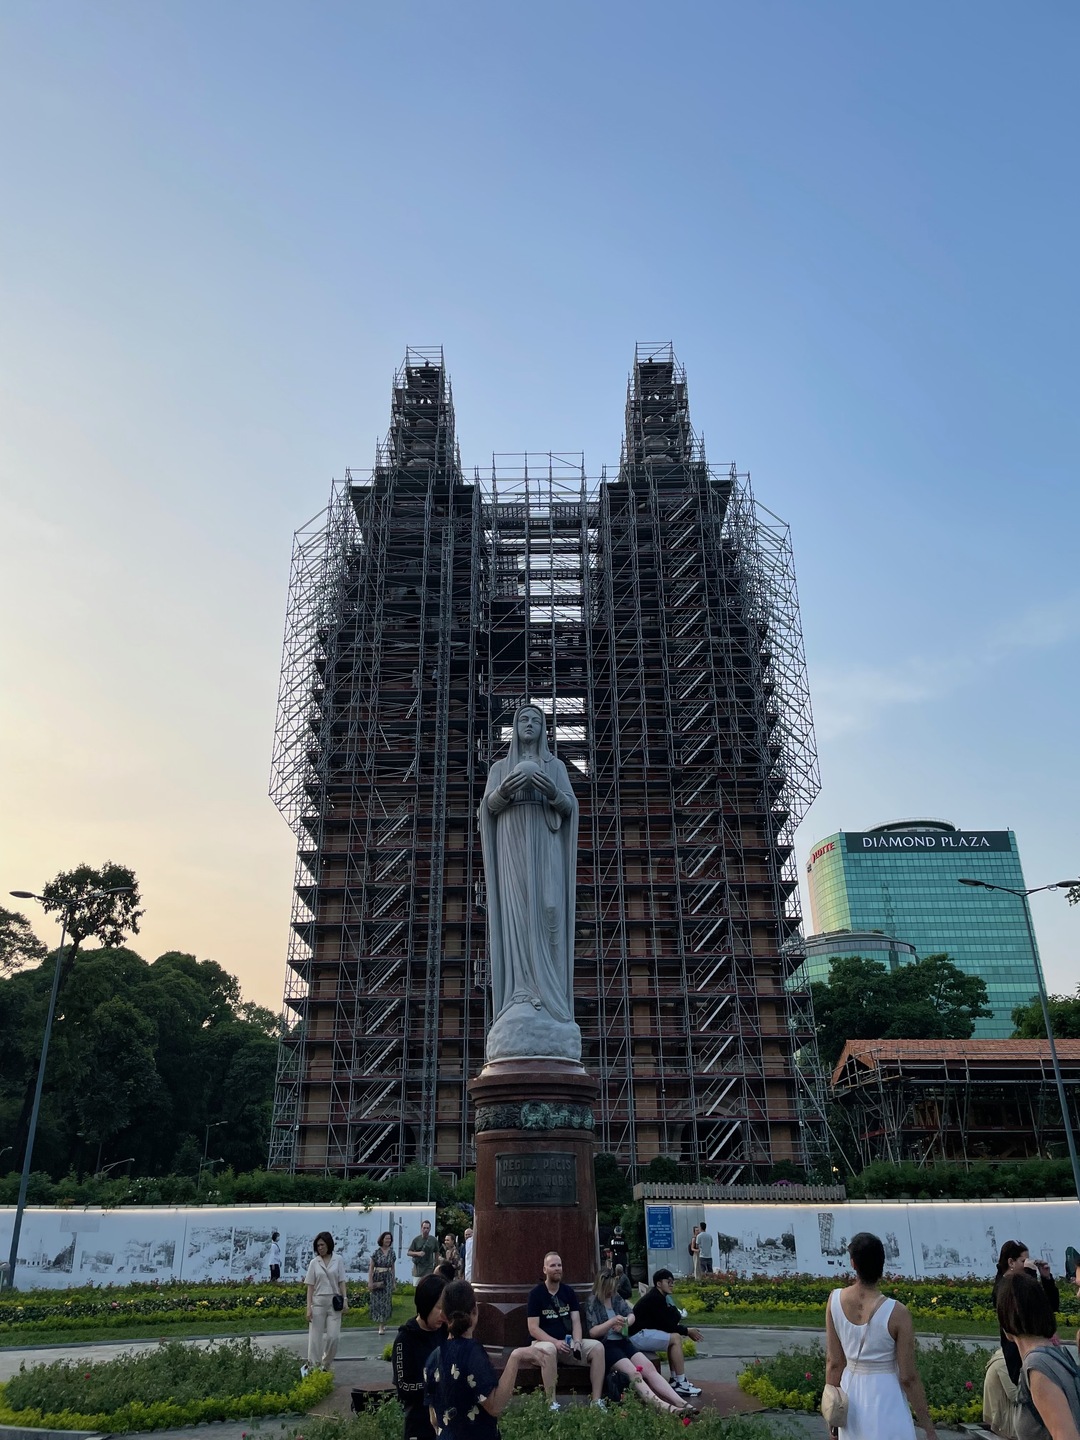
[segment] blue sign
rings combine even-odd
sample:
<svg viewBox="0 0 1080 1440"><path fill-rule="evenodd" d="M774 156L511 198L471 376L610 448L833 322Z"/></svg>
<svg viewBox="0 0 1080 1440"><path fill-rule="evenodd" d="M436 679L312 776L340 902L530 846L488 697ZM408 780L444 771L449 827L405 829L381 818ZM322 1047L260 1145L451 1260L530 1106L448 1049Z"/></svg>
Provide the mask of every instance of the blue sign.
<svg viewBox="0 0 1080 1440"><path fill-rule="evenodd" d="M673 1210L672 1205L645 1205L647 1247L650 1251L671 1250L675 1249Z"/></svg>

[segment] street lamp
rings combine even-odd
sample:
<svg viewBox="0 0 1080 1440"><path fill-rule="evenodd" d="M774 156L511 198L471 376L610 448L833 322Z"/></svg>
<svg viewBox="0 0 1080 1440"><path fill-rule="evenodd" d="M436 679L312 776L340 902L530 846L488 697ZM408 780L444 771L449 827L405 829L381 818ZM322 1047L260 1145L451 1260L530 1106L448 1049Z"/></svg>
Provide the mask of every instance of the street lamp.
<svg viewBox="0 0 1080 1440"><path fill-rule="evenodd" d="M6 1281L8 1288L16 1289L16 1271L18 1251L39 1114L48 1052L57 999L68 926L74 902L69 902L62 915L61 939L55 965L37 1073L33 1103L28 1128L19 1190L14 1220ZM88 892L89 896L97 897L131 891L134 886L122 886ZM13 897L21 899L33 899L43 903L43 897L34 892L10 891Z"/></svg>
<svg viewBox="0 0 1080 1440"><path fill-rule="evenodd" d="M112 1162L96 1172L94 1178L99 1179L105 1176L109 1171L117 1166L133 1162L136 1157L125 1157L125 1158Z"/></svg>
<svg viewBox="0 0 1080 1440"><path fill-rule="evenodd" d="M219 1163L224 1163L224 1157L208 1158L204 1156L200 1163L199 1175L197 1187L197 1195L201 1194L201 1187L204 1171L209 1170L212 1177L212 1170L213 1166Z"/></svg>
<svg viewBox="0 0 1080 1440"><path fill-rule="evenodd" d="M1023 889L1017 889L976 879L960 878L958 884L1011 894L1021 901L1032 951L1040 1001L1059 1101L1067 1146L1077 1198L1080 1199L1080 1168L1064 1084L1053 1032L1045 983L1038 954L1028 898L1032 894L1048 890L1067 889L1080 885L1080 880L1072 880Z"/></svg>
<svg viewBox="0 0 1080 1440"><path fill-rule="evenodd" d="M225 1120L217 1122L211 1122L206 1125L204 1139L204 1148L199 1168L199 1173L197 1185L197 1192L201 1187L203 1172L208 1163L207 1158L208 1153L209 1135L211 1129L227 1126L229 1122ZM223 1163L221 1159L209 1161L210 1164Z"/></svg>

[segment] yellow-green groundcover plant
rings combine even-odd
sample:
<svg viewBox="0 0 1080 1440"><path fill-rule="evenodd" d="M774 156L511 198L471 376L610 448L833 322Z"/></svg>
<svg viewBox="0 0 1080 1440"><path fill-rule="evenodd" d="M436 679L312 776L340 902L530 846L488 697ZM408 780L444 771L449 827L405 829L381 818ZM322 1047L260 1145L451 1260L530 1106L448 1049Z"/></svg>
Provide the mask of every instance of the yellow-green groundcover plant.
<svg viewBox="0 0 1080 1440"><path fill-rule="evenodd" d="M983 1377L990 1350L982 1347L968 1348L959 1341L945 1338L938 1344L917 1346L918 1369L926 1391L932 1419L937 1423L953 1426L966 1423L976 1423L981 1419ZM818 1410L825 1381L825 1351L820 1342L810 1346L790 1348L767 1360L758 1360L738 1376L739 1387L770 1409L788 1409L813 1413Z"/></svg>
<svg viewBox="0 0 1080 1440"><path fill-rule="evenodd" d="M280 1413L304 1413L333 1390L333 1376L320 1370L302 1376L300 1360L287 1349L263 1350L245 1339L203 1347L174 1342L155 1346L152 1350L102 1363L64 1361L28 1367L23 1363L18 1374L0 1388L0 1424L36 1428L104 1431L118 1433L170 1428L227 1419L244 1419Z"/></svg>

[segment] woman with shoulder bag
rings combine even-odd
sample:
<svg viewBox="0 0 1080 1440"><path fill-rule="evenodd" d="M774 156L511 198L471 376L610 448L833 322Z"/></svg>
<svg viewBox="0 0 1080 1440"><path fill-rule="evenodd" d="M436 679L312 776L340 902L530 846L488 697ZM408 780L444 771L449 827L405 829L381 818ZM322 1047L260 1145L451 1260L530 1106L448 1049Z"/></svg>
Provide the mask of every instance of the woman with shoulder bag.
<svg viewBox="0 0 1080 1440"><path fill-rule="evenodd" d="M848 1252L857 1279L845 1289L832 1291L826 1311L827 1352L826 1385L821 1404L821 1412L838 1440L915 1440L909 1401L928 1440L936 1440L936 1431L929 1414L925 1393L916 1368L913 1324L907 1307L881 1294L879 1284L884 1268L884 1247L877 1236L864 1232L852 1237Z"/></svg>
<svg viewBox="0 0 1080 1440"><path fill-rule="evenodd" d="M331 1233L323 1231L316 1236L313 1243L314 1255L306 1273L308 1336L308 1362L313 1367L331 1370L337 1349L343 1312L348 1308L345 1268L340 1257L334 1254L334 1241Z"/></svg>
<svg viewBox="0 0 1080 1440"><path fill-rule="evenodd" d="M1004 1274L997 1288L996 1309L1003 1333L1016 1344L1022 1360L1014 1421L1017 1440L1080 1440L1080 1367L1070 1349L1056 1342L1054 1316L1044 1289L1033 1275L1021 1271Z"/></svg>
<svg viewBox="0 0 1080 1440"><path fill-rule="evenodd" d="M376 1249L371 1253L368 1274L369 1308L372 1321L378 1324L378 1335L384 1335L386 1323L390 1320L394 1296L396 1255L393 1246L393 1236L389 1230L379 1236Z"/></svg>

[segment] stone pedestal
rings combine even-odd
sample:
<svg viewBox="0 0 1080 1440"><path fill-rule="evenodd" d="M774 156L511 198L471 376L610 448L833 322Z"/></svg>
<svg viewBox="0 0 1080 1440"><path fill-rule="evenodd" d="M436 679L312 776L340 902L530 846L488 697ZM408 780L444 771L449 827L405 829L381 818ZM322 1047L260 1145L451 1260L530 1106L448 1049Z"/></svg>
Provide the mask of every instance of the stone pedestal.
<svg viewBox="0 0 1080 1440"><path fill-rule="evenodd" d="M469 1087L475 1109L476 1183L472 1281L481 1312L476 1336L486 1345L528 1344L526 1305L528 1292L543 1279L543 1256L557 1250L564 1262L564 1283L575 1286L583 1298L590 1290L599 1264L593 1160L594 1140L592 1105L600 1087L577 1063L557 1059L515 1059L490 1062Z"/></svg>

